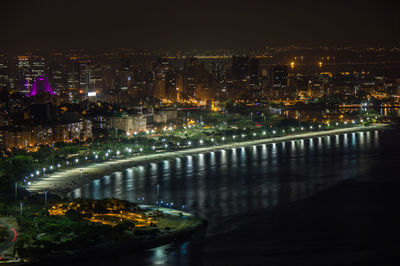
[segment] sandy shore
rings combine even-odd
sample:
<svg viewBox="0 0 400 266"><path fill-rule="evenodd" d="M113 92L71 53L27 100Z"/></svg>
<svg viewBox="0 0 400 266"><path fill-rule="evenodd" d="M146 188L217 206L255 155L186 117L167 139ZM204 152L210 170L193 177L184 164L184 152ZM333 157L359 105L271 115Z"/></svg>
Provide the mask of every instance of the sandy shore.
<svg viewBox="0 0 400 266"><path fill-rule="evenodd" d="M132 167L141 163L146 163L157 160L183 156L187 155L219 150L256 145L281 142L285 141L330 135L339 134L350 132L365 131L384 128L387 125L379 124L375 124L367 127L355 127L313 132L309 132L274 138L270 138L213 146L181 150L179 151L159 153L133 157L131 158L107 161L103 162L65 170L53 173L47 177L33 183L28 189L30 192L42 192L46 190L50 192L55 193L61 196L65 196L67 192L79 187L83 184L110 174L117 171L121 171L127 168ZM81 168L83 172L83 181L79 180L81 176L80 172Z"/></svg>

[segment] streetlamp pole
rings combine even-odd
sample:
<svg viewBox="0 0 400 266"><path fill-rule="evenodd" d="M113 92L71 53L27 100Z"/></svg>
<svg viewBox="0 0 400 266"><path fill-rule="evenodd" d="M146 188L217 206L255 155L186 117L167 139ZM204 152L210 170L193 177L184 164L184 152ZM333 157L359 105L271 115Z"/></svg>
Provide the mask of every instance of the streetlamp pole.
<svg viewBox="0 0 400 266"><path fill-rule="evenodd" d="M16 181L14 185L15 189L15 201L17 201L17 196L18 184Z"/></svg>
<svg viewBox="0 0 400 266"><path fill-rule="evenodd" d="M158 209L159 211L160 203L159 193L160 185L159 184L156 185L157 189L157 197Z"/></svg>
<svg viewBox="0 0 400 266"><path fill-rule="evenodd" d="M80 176L81 190L81 198L83 198L83 171L84 170L80 169Z"/></svg>
<svg viewBox="0 0 400 266"><path fill-rule="evenodd" d="M47 211L47 205L48 207L47 200L47 195L48 191L44 191L45 207Z"/></svg>

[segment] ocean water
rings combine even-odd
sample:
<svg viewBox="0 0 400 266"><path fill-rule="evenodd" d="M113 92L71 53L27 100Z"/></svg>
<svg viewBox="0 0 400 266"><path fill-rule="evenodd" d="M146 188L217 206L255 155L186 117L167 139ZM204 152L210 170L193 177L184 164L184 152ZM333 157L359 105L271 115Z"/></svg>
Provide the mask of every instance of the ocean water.
<svg viewBox="0 0 400 266"><path fill-rule="evenodd" d="M248 224L257 217L254 213L279 207L321 193L346 180L355 179L371 180L388 177L390 173L388 167L396 161L400 162L397 151L400 146L399 132L395 130L373 130L369 131L310 138L242 148L229 149L170 159L141 165L101 178L71 192L69 196L76 197L83 196L97 199L108 198L117 198L145 204L155 204L158 199L156 185L160 185L159 199L173 208L185 210L207 220L208 226L205 237L194 237L190 240L130 254L120 254L82 262L83 264L108 265L203 265L207 254L207 240L224 233L240 229L243 224Z"/></svg>

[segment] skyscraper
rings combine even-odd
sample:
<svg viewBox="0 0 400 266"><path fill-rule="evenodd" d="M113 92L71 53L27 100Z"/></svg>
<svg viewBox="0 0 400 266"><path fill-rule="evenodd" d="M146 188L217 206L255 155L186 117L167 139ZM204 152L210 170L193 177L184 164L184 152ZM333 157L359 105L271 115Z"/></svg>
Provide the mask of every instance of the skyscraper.
<svg viewBox="0 0 400 266"><path fill-rule="evenodd" d="M45 59L40 57L36 57L31 60L32 62L32 66L31 71L32 79L35 80L41 76L43 76L45 75L46 67Z"/></svg>
<svg viewBox="0 0 400 266"><path fill-rule="evenodd" d="M32 78L31 74L30 61L28 56L18 56L17 65L17 86L16 86L18 91L24 94L27 94L32 83Z"/></svg>
<svg viewBox="0 0 400 266"><path fill-rule="evenodd" d="M249 73L249 57L247 56L233 56L232 59L232 74L234 78L239 79L246 79Z"/></svg>
<svg viewBox="0 0 400 266"><path fill-rule="evenodd" d="M0 89L8 89L9 87L9 70L8 61L4 60L0 61Z"/></svg>
<svg viewBox="0 0 400 266"><path fill-rule="evenodd" d="M70 57L68 71L67 76L67 80L68 88L75 88L75 89L79 88L79 86L80 78L79 80L80 74L80 69L79 64L76 57Z"/></svg>

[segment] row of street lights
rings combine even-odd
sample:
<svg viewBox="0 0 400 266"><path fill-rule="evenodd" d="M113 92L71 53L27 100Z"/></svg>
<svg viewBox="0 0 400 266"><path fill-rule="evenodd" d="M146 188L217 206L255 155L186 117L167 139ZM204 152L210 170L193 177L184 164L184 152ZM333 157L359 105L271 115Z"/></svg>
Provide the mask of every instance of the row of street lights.
<svg viewBox="0 0 400 266"><path fill-rule="evenodd" d="M46 174L46 172L51 172L61 168L61 164L59 162L56 166L50 165L47 169L42 167L42 171L37 170L33 173L29 174L31 178L38 177L42 174ZM109 149L105 152L104 156L106 160L112 158L112 152L118 156L122 153L118 150L114 152ZM168 149L169 145L165 143L165 138L163 138L159 144L163 149ZM302 126L296 130L293 126L289 131L294 132L299 130L304 131L306 127ZM344 120L343 125L349 125L347 123L356 124L356 120L352 120L348 122ZM93 155L94 160L98 160L100 156L93 151ZM126 152L127 151L130 157L133 151L131 148L126 148ZM188 140L186 143L186 146L192 146L193 144L192 140ZM80 162L79 157L74 160L74 165L78 165ZM28 186L32 183L28 181L28 177L25 177L24 181ZM180 148L186 147L179 142L175 145ZM65 167L69 167L71 165L69 161L65 161ZM277 135L278 131L274 129L271 131L273 135ZM268 133L265 130L260 133L261 136L264 136ZM202 145L205 143L203 139L200 139L198 143ZM154 145L150 147L153 152L157 149ZM240 134L242 140L248 135L244 134ZM255 137L259 134L253 131L252 137ZM222 135L221 140L225 142L227 137L223 136ZM314 129L314 125L310 125L308 129L312 130ZM143 147L139 147L139 153L144 151ZM237 136L232 134L232 139L236 140ZM215 143L216 140L213 138L211 138L211 143ZM337 121L334 125L338 126L341 124ZM322 128L321 124L317 125L318 129ZM360 123L363 123L365 121L362 119L360 119ZM285 128L280 132L286 133ZM87 161L89 157L84 157L84 160ZM325 125L330 126L330 122ZM150 132L155 132L153 130L149 131ZM366 119L369 120L369 118Z"/></svg>

